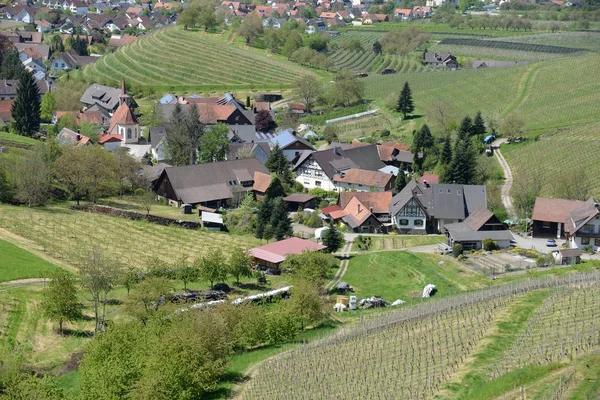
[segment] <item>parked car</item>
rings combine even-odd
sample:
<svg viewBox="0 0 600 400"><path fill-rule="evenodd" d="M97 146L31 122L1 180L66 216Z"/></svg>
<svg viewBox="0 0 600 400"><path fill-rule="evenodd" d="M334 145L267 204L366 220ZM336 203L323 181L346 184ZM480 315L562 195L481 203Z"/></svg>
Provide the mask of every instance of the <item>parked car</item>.
<svg viewBox="0 0 600 400"><path fill-rule="evenodd" d="M546 242L546 246L549 247L556 247L557 245L555 240L553 239L548 239Z"/></svg>

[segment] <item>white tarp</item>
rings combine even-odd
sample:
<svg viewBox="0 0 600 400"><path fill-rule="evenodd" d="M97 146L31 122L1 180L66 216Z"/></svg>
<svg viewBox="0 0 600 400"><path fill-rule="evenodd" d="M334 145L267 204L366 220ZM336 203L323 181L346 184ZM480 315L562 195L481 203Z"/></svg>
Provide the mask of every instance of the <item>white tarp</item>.
<svg viewBox="0 0 600 400"><path fill-rule="evenodd" d="M429 284L424 287L422 296L423 298L427 298L431 296L433 291L434 293L436 289L436 286L432 284Z"/></svg>

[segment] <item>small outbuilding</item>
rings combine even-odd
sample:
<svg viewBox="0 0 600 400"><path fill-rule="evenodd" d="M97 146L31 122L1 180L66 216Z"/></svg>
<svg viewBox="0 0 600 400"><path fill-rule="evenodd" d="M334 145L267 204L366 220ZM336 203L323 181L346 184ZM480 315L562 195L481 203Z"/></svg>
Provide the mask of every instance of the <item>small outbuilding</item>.
<svg viewBox="0 0 600 400"><path fill-rule="evenodd" d="M288 211L297 211L299 208L304 209L308 208L311 209L315 209L316 203L316 197L313 195L299 193L293 194L288 196L283 199L288 205Z"/></svg>
<svg viewBox="0 0 600 400"><path fill-rule="evenodd" d="M261 268L271 268L278 269L282 262L291 254L300 254L305 251L321 251L327 248L325 246L310 240L300 239L302 238L294 237L271 243L258 247L253 248L248 251L253 258L253 262Z"/></svg>
<svg viewBox="0 0 600 400"><path fill-rule="evenodd" d="M572 248L568 249L557 250L553 251L552 254L555 260L556 264L563 265L570 265L579 264L581 260L581 255L582 253L580 248Z"/></svg>
<svg viewBox="0 0 600 400"><path fill-rule="evenodd" d="M204 229L217 230L224 230L225 228L222 215L217 213L204 211L201 211L201 218Z"/></svg>

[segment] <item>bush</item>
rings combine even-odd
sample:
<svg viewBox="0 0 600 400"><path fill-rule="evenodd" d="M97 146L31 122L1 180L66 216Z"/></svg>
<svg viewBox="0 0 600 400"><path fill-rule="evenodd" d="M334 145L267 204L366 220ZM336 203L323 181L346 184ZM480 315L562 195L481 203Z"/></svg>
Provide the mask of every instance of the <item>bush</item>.
<svg viewBox="0 0 600 400"><path fill-rule="evenodd" d="M495 241L490 238L487 238L483 240L483 246L484 250L489 251L491 251L499 249L499 247L496 241Z"/></svg>
<svg viewBox="0 0 600 400"><path fill-rule="evenodd" d="M310 227L311 228L319 228L323 226L323 222L319 215L320 214L316 212L312 212L306 217L304 222L306 226Z"/></svg>
<svg viewBox="0 0 600 400"><path fill-rule="evenodd" d="M462 255L463 251L463 246L459 243L455 244L454 244L452 248L452 253L453 257L458 258L458 256Z"/></svg>
<svg viewBox="0 0 600 400"><path fill-rule="evenodd" d="M366 251L370 249L372 242L371 238L372 237L359 235L356 239L358 244L358 248L362 251Z"/></svg>
<svg viewBox="0 0 600 400"><path fill-rule="evenodd" d="M588 245L584 247L583 246L582 252L588 254L593 254L594 252L593 246L592 245Z"/></svg>

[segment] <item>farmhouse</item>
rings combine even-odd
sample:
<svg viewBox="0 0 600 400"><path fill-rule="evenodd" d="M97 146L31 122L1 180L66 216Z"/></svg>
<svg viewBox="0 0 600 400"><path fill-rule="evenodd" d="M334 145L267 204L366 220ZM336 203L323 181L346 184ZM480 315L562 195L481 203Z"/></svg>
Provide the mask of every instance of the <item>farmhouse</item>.
<svg viewBox="0 0 600 400"><path fill-rule="evenodd" d="M339 195L339 208L337 210L345 209L350 201L355 198L369 210L380 222L385 224L390 222L390 216L388 208L392 200L392 192L388 191L384 192L341 192ZM330 212L336 210L335 208L330 210ZM321 211L325 214L325 208Z"/></svg>
<svg viewBox="0 0 600 400"><path fill-rule="evenodd" d="M391 143L384 143L377 146L381 161L390 166L394 166L404 171L410 171L412 167L414 159L414 154L408 150L409 146L401 144Z"/></svg>
<svg viewBox="0 0 600 400"><path fill-rule="evenodd" d="M566 222L567 226L569 247L583 249L589 246L595 250L600 249L600 204L596 202L592 197L570 212Z"/></svg>
<svg viewBox="0 0 600 400"><path fill-rule="evenodd" d="M327 247L312 241L293 237L287 239L253 248L248 251L253 258L255 264L262 268L273 268L278 269L287 256L293 254L300 254L305 251L322 251Z"/></svg>
<svg viewBox="0 0 600 400"><path fill-rule="evenodd" d="M389 209L393 223L396 229L405 233L432 233L443 232L445 225L462 222L473 212L479 209L487 207L486 187L482 185L436 184L420 184L415 180L411 180L401 192L394 196L390 204Z"/></svg>
<svg viewBox="0 0 600 400"><path fill-rule="evenodd" d="M71 130L67 128L64 128L57 134L56 139L57 143L61 145L69 145L82 146L86 145L91 144L90 139L87 137Z"/></svg>
<svg viewBox="0 0 600 400"><path fill-rule="evenodd" d="M386 166L380 159L376 144L343 150L339 147L305 154L297 161L294 167L294 171L297 176L296 180L304 185L308 189L319 187L330 191L338 189L333 179L339 173L353 168L371 171L376 171Z"/></svg>
<svg viewBox="0 0 600 400"><path fill-rule="evenodd" d="M465 250L477 250L482 248L484 239L491 239L495 241L500 248L510 247L510 243L514 238L506 226L490 211L485 208L480 208L469 215L463 222L444 225L444 232L447 237L447 244L452 247L455 244L461 244Z"/></svg>
<svg viewBox="0 0 600 400"><path fill-rule="evenodd" d="M538 197L535 202L531 218L532 219L533 237L538 238L565 238L568 233L570 225L566 223L572 211L583 205L583 202L574 200L558 199L544 198Z"/></svg>
<svg viewBox="0 0 600 400"><path fill-rule="evenodd" d="M443 66L447 67L451 69L457 69L458 65L456 57L449 53L439 53L425 52L423 56L424 62L427 65Z"/></svg>
<svg viewBox="0 0 600 400"><path fill-rule="evenodd" d="M256 141L261 142L266 141L270 143L271 150L277 144L282 150L285 157L290 161L292 161L304 154L313 152L315 149L307 140L297 134L294 130L290 128L273 134L267 133L256 133Z"/></svg>
<svg viewBox="0 0 600 400"><path fill-rule="evenodd" d="M185 204L200 205L215 208L238 205L249 191L253 190L255 172L270 173L256 158L249 159L224 161L177 167L171 167L164 170L154 186L154 190L160 198L167 200L169 204L178 206Z"/></svg>
<svg viewBox="0 0 600 400"><path fill-rule="evenodd" d="M379 192L388 191L392 189L394 175L377 171L371 171L354 168L347 170L335 175L333 179L335 186L341 191L356 191L360 192L367 191L377 191Z"/></svg>
<svg viewBox="0 0 600 400"><path fill-rule="evenodd" d="M120 106L120 96L127 93L122 90L125 84L123 80L122 84L122 88L115 88L97 84L93 84L86 89L80 100L87 109L96 106L110 113L114 112ZM128 98L130 108L138 107L132 97Z"/></svg>
<svg viewBox="0 0 600 400"><path fill-rule="evenodd" d="M344 208L338 211L330 211L329 214L330 218L334 221L344 223L352 232L361 233L377 233L382 232L382 224L368 207L364 204L354 195L346 204Z"/></svg>

